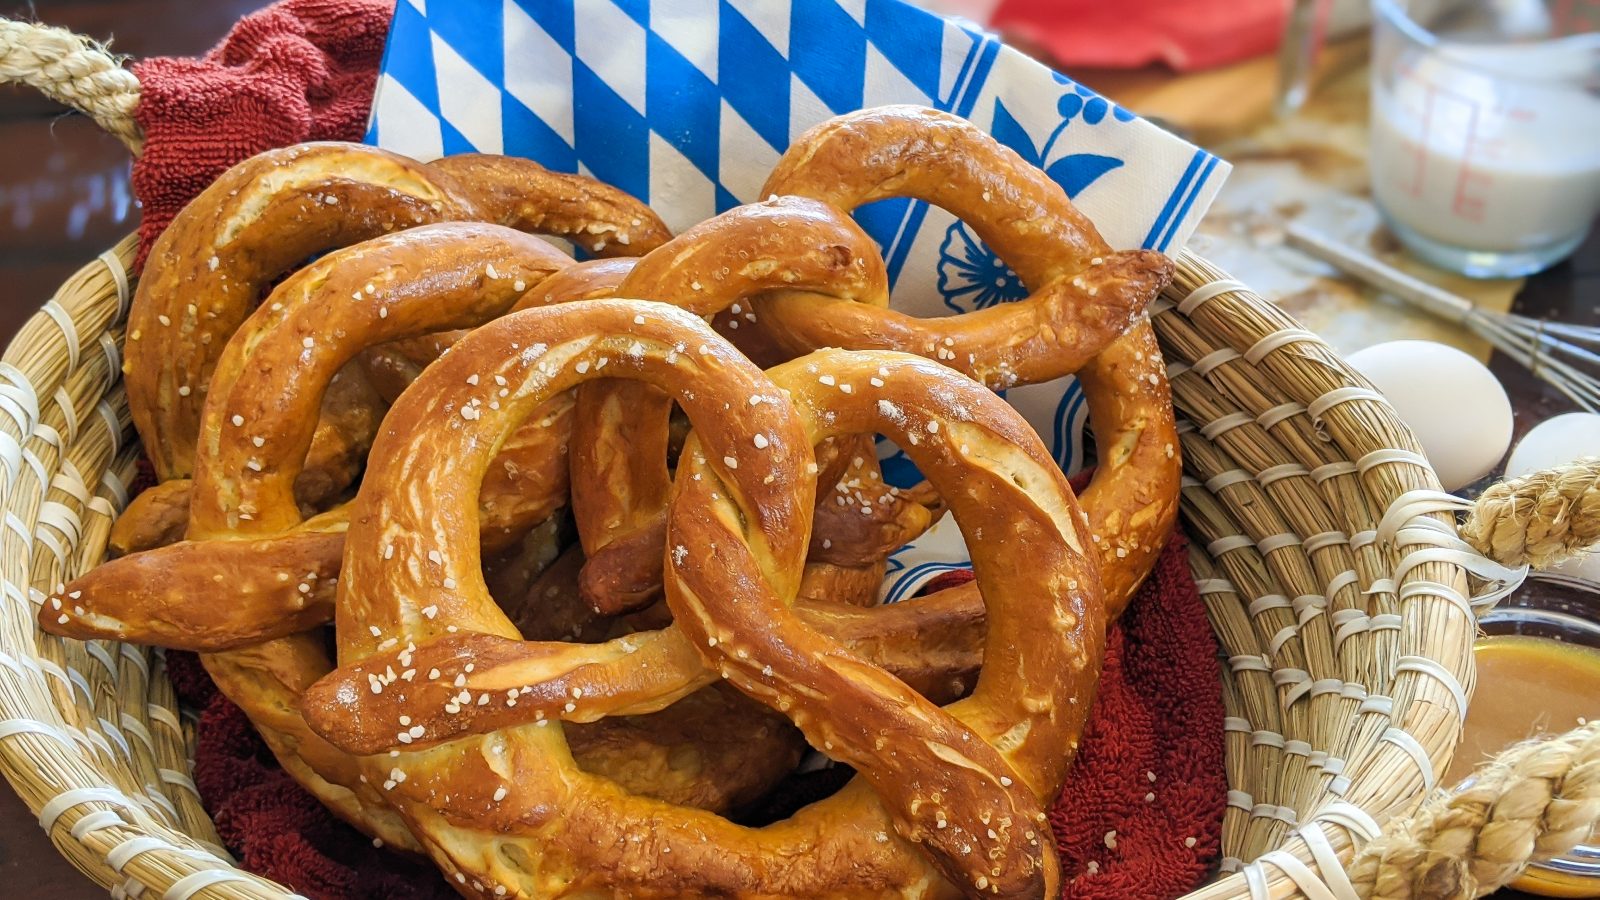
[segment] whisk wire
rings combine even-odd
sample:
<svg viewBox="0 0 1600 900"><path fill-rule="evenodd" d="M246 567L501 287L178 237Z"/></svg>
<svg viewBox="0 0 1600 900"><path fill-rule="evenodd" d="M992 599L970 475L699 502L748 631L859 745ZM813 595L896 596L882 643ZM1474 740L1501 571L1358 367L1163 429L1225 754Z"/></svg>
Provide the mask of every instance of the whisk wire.
<svg viewBox="0 0 1600 900"><path fill-rule="evenodd" d="M1299 222L1290 222L1284 231L1287 243L1425 312L1462 325L1588 411L1600 413L1600 327L1548 321L1521 315L1494 313L1478 308L1466 299L1399 270L1361 250L1335 240Z"/></svg>
<svg viewBox="0 0 1600 900"><path fill-rule="evenodd" d="M1600 348L1600 328L1548 321L1515 314L1497 314L1475 309L1463 323L1474 333L1486 340L1497 350L1528 370L1536 377L1548 383L1585 410L1600 411L1600 354L1590 347Z"/></svg>

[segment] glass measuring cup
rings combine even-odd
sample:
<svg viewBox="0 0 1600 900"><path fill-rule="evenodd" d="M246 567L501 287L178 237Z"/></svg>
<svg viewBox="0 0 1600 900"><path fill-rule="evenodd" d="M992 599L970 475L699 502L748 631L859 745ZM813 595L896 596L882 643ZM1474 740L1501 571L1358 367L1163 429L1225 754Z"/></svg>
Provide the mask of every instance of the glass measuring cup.
<svg viewBox="0 0 1600 900"><path fill-rule="evenodd" d="M1582 0L1374 0L1370 162L1373 197L1391 230L1414 254L1436 265L1477 277L1510 277L1536 272L1568 256L1582 241L1600 209L1600 1Z"/></svg>

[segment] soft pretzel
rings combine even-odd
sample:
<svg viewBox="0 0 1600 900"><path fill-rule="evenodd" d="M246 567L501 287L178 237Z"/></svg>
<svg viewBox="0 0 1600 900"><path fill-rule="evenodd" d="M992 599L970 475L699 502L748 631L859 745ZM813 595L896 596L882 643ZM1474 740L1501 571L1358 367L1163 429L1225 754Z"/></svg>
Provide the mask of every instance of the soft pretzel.
<svg viewBox="0 0 1600 900"><path fill-rule="evenodd" d="M286 280L273 294L275 309L259 310L244 338L230 342L224 357L233 368L213 379L227 415L218 418L201 451L217 460L202 477L214 480L224 464L243 485L205 483L205 501L198 507L186 496L181 507L189 540L110 560L65 587L65 608L40 620L56 633L77 637L128 640L206 652L249 646L330 621L347 514L340 508L306 519L291 497L303 469L305 430L324 431L305 411L307 399L349 377L348 357L372 344L490 318L515 305L534 285L553 302L605 289L616 273L561 276L571 261L542 239L499 226L449 222L385 236L330 255ZM481 538L490 549L504 546L566 503L571 397L558 397L506 441L482 493ZM227 406L227 393L248 367L259 367L241 391L264 406L265 416L255 417ZM220 563L233 601L226 605L194 604L192 597L211 589ZM299 365L262 366L266 359L291 359ZM234 415L251 424L247 435L231 422Z"/></svg>
<svg viewBox="0 0 1600 900"><path fill-rule="evenodd" d="M1029 382L1071 373L1128 327L1170 274L1170 265L1158 253L1121 254L1098 268L1094 283L1079 287L1050 269L1049 293L1005 313L987 311L978 318L918 320L887 310L887 281L877 249L857 225L834 206L791 196L736 208L693 228L644 257L617 291L622 296L666 300L704 315L729 307L748 328L767 323L751 306L775 307L807 322L815 309L849 311L860 332L823 332L815 321L800 335L767 324L797 353L815 346L889 347L920 352L972 375L1005 371ZM581 389L576 430L574 505L590 559L583 588L590 602L605 612L634 608L657 596L666 472L663 444L667 403L644 386L614 380ZM1090 402L1103 422L1137 435L1149 425L1138 474L1094 495L1096 520L1111 523L1105 552L1120 574L1114 586L1118 610L1142 577L1176 513L1177 464L1170 408L1161 404L1165 375L1157 355L1128 374L1114 358L1115 388L1133 395L1128 399L1106 398L1093 371L1085 379L1097 388ZM861 490L879 476L871 445L856 443L851 453L865 463L840 495L821 499L825 508L819 527L820 540L849 548L861 536L848 517L864 512L888 535L914 537L933 517L884 486ZM875 598L883 570L877 565L847 567L819 559L806 595ZM1056 243L1069 252L1076 243L1018 225L1010 244L1027 244L1032 259L1051 258L1034 246ZM928 185L941 176L934 158L911 156L928 170L910 187L944 199ZM1118 481L1123 443L1109 441L1104 482ZM1030 315L1029 339L1009 344L989 332L1015 327ZM963 207L947 199L957 210L1010 222L1002 204ZM950 150L948 156L1001 149L985 136ZM1031 174L1039 192L1061 189L1013 156L1017 167ZM1059 200L1075 217L1068 223L1094 232L1063 196ZM1144 457L1163 433L1169 437L1155 461ZM787 190L782 165L770 183ZM952 360L952 346L969 353L964 361ZM1124 520L1137 516L1144 529Z"/></svg>
<svg viewBox="0 0 1600 900"><path fill-rule="evenodd" d="M448 158L426 165L365 145L325 142L268 151L235 165L185 207L153 246L130 311L124 371L134 419L159 480L166 482L190 475L201 412L213 368L228 338L250 313L271 282L313 255L400 229L447 220L493 221L530 232L562 235L593 252L609 255L645 252L669 235L653 211L624 193L585 177L551 172L528 160L472 154ZM364 458L381 411L376 396L355 396L343 389L330 392L296 491L305 511L325 509L350 483ZM154 547L172 540L173 512L187 500L176 486L129 507L111 542L119 554Z"/></svg>
<svg viewBox="0 0 1600 900"><path fill-rule="evenodd" d="M337 626L342 672L372 687L346 699L347 677L325 680L304 697L308 715L325 730L350 717L377 718L403 745L432 743L431 725L449 711L423 691L432 684L455 690L447 705L477 708L540 700L565 671L639 661L650 644L678 643L689 664L706 662L738 689L788 714L816 745L857 766L865 775L843 792L767 829L744 829L718 817L634 797L574 770L560 729L536 723L365 763L439 864L486 897L500 886L517 896L589 895L856 896L976 894L1040 898L1054 889L1054 862L1040 804L1058 788L1087 709L1103 636L1096 558L1072 494L1036 436L996 396L941 367L900 355L823 353L787 366L780 380L799 400L800 415L764 375L692 315L658 304L598 301L513 314L480 328L422 376L385 421L348 535ZM670 513L667 594L675 625L607 645L561 645L498 685L468 678L489 656L468 655L446 672L422 668L424 648L475 634L513 644L517 633L485 594L472 527L473 499L497 439L535 406L584 381L605 376L638 378L673 396L697 427L684 449ZM991 610L986 667L972 697L943 712L896 680L811 631L790 610L805 559L815 487L814 440L871 431L925 437L910 449L972 538L979 583ZM484 393L468 383L505 377L513 391L498 408L470 420L446 414ZM418 645L412 667L393 676L357 665L399 642ZM854 395L816 391L817 370L863 386ZM563 690L554 714L577 718L589 694ZM754 405L731 401L761 394L775 400Z"/></svg>
<svg viewBox="0 0 1600 900"><path fill-rule="evenodd" d="M273 596L279 609L314 609L313 595L326 596L335 580L344 516L334 513L303 522L293 488L312 438L325 388L346 361L367 342L480 322L509 308L530 285L567 264L567 258L541 239L496 226L455 224L398 233L330 255L286 280L221 354L208 394L185 542L111 561L70 584L41 609L41 623L54 631L81 636L111 633L148 640L177 629L179 638L204 628L212 643L227 639L227 623L216 621L228 605L204 600L222 589L251 604ZM288 771L342 815L388 842L411 843L370 788L356 780L350 759L307 730L297 711L300 691L330 667L320 637L302 632L311 623L305 615L278 615L272 631L225 643L249 647L201 657L219 688L250 715Z"/></svg>
<svg viewBox="0 0 1600 900"><path fill-rule="evenodd" d="M322 404L320 423L294 488L302 513L309 517L337 502L355 478L364 460L365 450L387 405L375 383L359 367L348 367L340 372L331 384ZM112 557L163 546L182 539L187 525L192 483L187 477L159 483L140 493L112 524L108 550Z"/></svg>
<svg viewBox="0 0 1600 900"><path fill-rule="evenodd" d="M1119 613L1143 577L1174 522L1180 464L1163 366L1147 322L1136 315L1170 275L1170 264L1157 253L1122 254L1120 263L1081 261L1094 276L1076 285L1055 275L1073 265L1073 256L1105 245L1052 181L961 119L925 110L891 108L839 118L803 140L773 176L776 187L813 192L847 206L903 192L945 205L967 218L1009 259L1015 249L1033 283L1049 283L1056 299L1076 297L1085 307L1103 312L1081 327L1054 326L1005 352L1040 352L1046 331L1056 337L1046 358L1025 363L1005 356L953 358L944 339L912 347L954 368L1055 378L1079 366L1101 449L1098 471L1083 499L1099 549L1110 616ZM442 641L424 652L446 669L473 654L491 655L499 674L467 682L493 684L495 679L540 681L532 672L561 670L561 679L511 712L494 704L440 717L439 736L489 729L544 713L582 722L615 713L648 711L704 683L675 640L648 636L628 645L626 653L528 646L477 638ZM814 254L837 246L861 247L860 231L837 210L795 199L780 199L715 218L641 260L630 277L646 285L645 272L691 296L710 292L698 273L728 268L719 291L757 293L749 276L784 271L765 254L810 227L814 236L798 240ZM641 424L664 417L664 400L644 419L645 400L649 389L612 382L586 386L579 396L600 394L606 403L580 404L577 443L611 459L592 468L607 475L578 477L604 504L620 496L633 524L624 558L639 585L657 568L650 550L663 532L656 499L667 480L654 443L629 456L619 448L664 440L658 427ZM965 316L920 322L882 310L875 282L870 290L853 289L872 303L825 299L816 293L770 294L757 300L758 308L785 310L796 318L815 311L857 311L871 327L840 342L870 347L906 332L940 335L941 323L958 330L976 321ZM393 745L392 736L353 717L327 732L342 746L369 751ZM1068 314L1037 298L1033 314L1024 308L1006 315ZM903 157L921 166L913 177L889 166ZM758 320L780 335L789 326L762 311ZM827 269L819 264L810 284L791 282L805 288L827 281ZM818 165L802 177L794 159ZM619 674L624 655L642 661ZM873 151L869 139L890 145L888 151ZM573 689L583 696L570 704L562 695ZM992 209L976 203L989 189ZM702 234L713 238L708 247L695 242ZM574 458L577 472L592 461ZM874 326L880 315L894 328Z"/></svg>
<svg viewBox="0 0 1600 900"><path fill-rule="evenodd" d="M290 486L315 419L302 413L317 407L319 391L365 343L474 323L510 307L523 293L518 284L540 280L570 262L542 240L494 226L450 224L389 236L333 255L290 278L240 332L218 363L188 516L189 540L108 563L67 586L47 604L41 623L54 631L82 636L101 634L225 652L202 657L222 691L247 711L288 771L348 820L390 842L415 846L369 787L359 780L352 759L307 731L298 711L301 691L330 668L320 637L302 632L329 620L347 516L342 509L299 523ZM745 701L714 692L667 716L610 720L581 731L573 747L585 769L602 772L637 793L723 810L750 799L791 768L801 745L791 727ZM322 306L320 292L334 290L341 298L370 279L375 289L361 301ZM537 449L538 458L562 461L565 437ZM586 282L568 278L543 297L557 299ZM708 740L700 727L717 718L734 718ZM232 603L205 602L220 589L235 593Z"/></svg>
<svg viewBox="0 0 1600 900"><path fill-rule="evenodd" d="M825 292L873 307L888 303L887 276L874 244L854 223L811 201L788 199L738 207L694 227L640 259L617 290L616 296L668 302L704 317L740 305L763 292L786 286ZM663 394L637 382L611 380L581 387L574 433L573 504L588 561L583 580L583 593L598 610L614 613L642 607L659 596L665 501L669 483L667 447L670 400ZM765 398L748 397L739 402L758 404Z"/></svg>
<svg viewBox="0 0 1600 900"><path fill-rule="evenodd" d="M1025 300L950 317L919 319L888 309L797 292L774 295L757 302L758 325L771 340L795 353L826 346L906 351L937 360L996 389L1046 381L1076 372L1083 386L1099 452L1095 477L1081 499L1103 556L1102 570L1112 615L1119 613L1152 567L1176 519L1181 462L1165 368L1143 307L1171 280L1172 263L1154 251L1113 252L1057 183L969 122L954 115L914 106L887 106L843 115L815 126L794 142L763 186L762 196L799 194L847 211L889 197L910 197L942 207L969 224L1034 293Z"/></svg>

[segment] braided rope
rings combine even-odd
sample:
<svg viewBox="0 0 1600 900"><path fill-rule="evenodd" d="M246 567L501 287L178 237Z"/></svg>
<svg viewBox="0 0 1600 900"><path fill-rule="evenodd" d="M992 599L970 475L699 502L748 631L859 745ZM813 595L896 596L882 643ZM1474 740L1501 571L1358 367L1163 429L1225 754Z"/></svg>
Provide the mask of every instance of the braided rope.
<svg viewBox="0 0 1600 900"><path fill-rule="evenodd" d="M1600 543L1600 458L1591 457L1560 467L1501 482L1485 490L1460 532L1462 537L1487 556L1503 564L1514 566L1526 563L1540 569Z"/></svg>
<svg viewBox="0 0 1600 900"><path fill-rule="evenodd" d="M1518 745L1478 770L1475 781L1464 791L1436 796L1409 819L1391 823L1385 834L1364 848L1352 863L1348 874L1361 897L1373 900L1466 900L1487 894L1517 878L1529 862L1556 858L1589 839L1600 819L1600 721L1555 738Z"/></svg>
<svg viewBox="0 0 1600 900"><path fill-rule="evenodd" d="M108 132L116 136L137 155L143 144L143 134L132 117L139 101L140 87L135 75L121 67L120 60L109 53L103 45L63 29L0 18L0 82L20 82L34 87L50 98L87 114Z"/></svg>

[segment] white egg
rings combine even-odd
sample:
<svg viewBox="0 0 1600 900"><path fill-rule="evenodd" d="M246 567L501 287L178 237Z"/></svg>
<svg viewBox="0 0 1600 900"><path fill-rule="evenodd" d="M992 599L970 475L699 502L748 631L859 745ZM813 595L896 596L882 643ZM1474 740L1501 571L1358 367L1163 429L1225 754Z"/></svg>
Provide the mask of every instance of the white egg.
<svg viewBox="0 0 1600 900"><path fill-rule="evenodd" d="M1539 470L1564 465L1586 456L1600 456L1600 415L1589 413L1568 413L1551 418L1533 427L1518 444L1509 457L1506 468L1507 477L1524 475Z"/></svg>
<svg viewBox="0 0 1600 900"><path fill-rule="evenodd" d="M1446 491L1460 490L1487 475L1504 455L1511 438L1513 423L1511 405L1503 387L1485 365L1461 350L1439 343L1415 339L1378 344L1348 355L1347 361L1374 383L1416 435Z"/></svg>
<svg viewBox="0 0 1600 900"><path fill-rule="evenodd" d="M1546 420L1529 431L1512 452L1507 465L1506 476L1517 476L1566 464L1585 456L1600 456L1600 415L1589 413L1569 413ZM1554 566L1549 571L1600 582L1600 552L1592 551L1586 555Z"/></svg>

